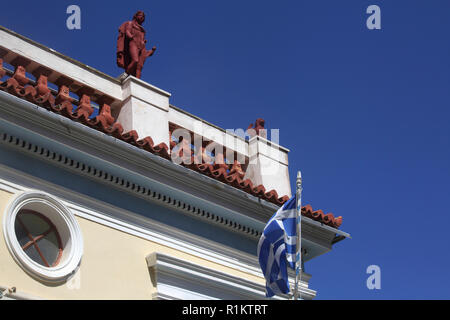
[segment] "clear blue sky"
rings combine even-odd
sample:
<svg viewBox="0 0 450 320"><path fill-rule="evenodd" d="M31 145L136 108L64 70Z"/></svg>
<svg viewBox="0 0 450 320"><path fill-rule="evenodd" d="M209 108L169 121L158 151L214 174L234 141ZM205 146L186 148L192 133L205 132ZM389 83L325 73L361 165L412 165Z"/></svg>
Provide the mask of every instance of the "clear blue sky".
<svg viewBox="0 0 450 320"><path fill-rule="evenodd" d="M143 79L173 94L171 103L224 128L245 128L258 117L266 118L268 128L280 128L280 143L291 150L289 157L291 181L295 180L296 170L301 169L304 177L304 202L345 218L341 229L352 234L353 239L337 244L333 251L308 263L305 268L312 273L311 287L319 291L317 299L383 299L450 298L449 213L450 169L450 4L449 0L409 1L362 0L230 1L76 1L11 1L0 10L0 24L110 75L117 76L122 72L115 64L115 49L118 26L140 9L147 13L146 27L151 46L156 44L158 51L145 66ZM77 3L82 9L82 31L66 30L66 7ZM380 265L382 274L381 291L369 291L366 287L366 267L372 264ZM366 8L372 4L381 6L382 30L369 31L366 27Z"/></svg>

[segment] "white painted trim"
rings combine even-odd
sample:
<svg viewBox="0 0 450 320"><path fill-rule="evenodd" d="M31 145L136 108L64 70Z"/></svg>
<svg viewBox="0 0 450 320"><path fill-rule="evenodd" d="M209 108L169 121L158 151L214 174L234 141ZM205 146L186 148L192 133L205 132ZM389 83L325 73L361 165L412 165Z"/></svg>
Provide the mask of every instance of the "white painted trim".
<svg viewBox="0 0 450 320"><path fill-rule="evenodd" d="M50 195L39 191L23 191L18 193L10 201L5 211L3 218L3 232L7 247L16 262L29 274L42 280L50 282L60 282L65 280L73 274L77 269L80 263L83 252L83 240L81 231L75 218L69 209L62 203ZM63 256L59 264L54 267L46 267L32 260L22 249L17 239L15 232L15 223L18 212L25 207L37 206L46 208L38 212L52 221L61 237L64 244Z"/></svg>
<svg viewBox="0 0 450 320"><path fill-rule="evenodd" d="M125 74L127 73L122 73L122 75L118 78L121 83L122 83L122 87L128 86L130 82L131 83L135 83L142 87L143 87L149 90L157 93L170 99L171 95L172 94L168 92L151 84L144 81L131 75Z"/></svg>
<svg viewBox="0 0 450 320"><path fill-rule="evenodd" d="M205 267L168 255L155 252L146 257L147 264L151 271L152 277L155 277L157 289L157 298L164 299L202 300L217 299L266 299L265 294L265 285L237 277L224 272ZM306 284L302 283L301 289L303 298L310 299L315 297L315 291L308 289ZM288 299L287 295L274 297L274 299Z"/></svg>
<svg viewBox="0 0 450 320"><path fill-rule="evenodd" d="M220 300L210 296L205 295L189 290L163 283L159 283L157 286L157 292L155 296L156 300Z"/></svg>
<svg viewBox="0 0 450 320"><path fill-rule="evenodd" d="M63 75L75 81L79 84L88 86L117 100L122 101L122 89L119 81L103 73L59 53L52 49L46 47L2 27L0 30L0 42L2 47L15 54L28 59L37 65L41 65L52 70L56 73L54 77L58 75Z"/></svg>
<svg viewBox="0 0 450 320"><path fill-rule="evenodd" d="M146 257L147 265L151 270L151 274L155 277L157 289L157 297L167 299L198 300L216 300L222 298L210 291L225 291L228 295L233 294L238 298L244 296L250 299L260 299L264 298L264 286L259 284L226 274L226 273L211 269L167 255L159 253L152 253ZM170 280L175 279L175 281Z"/></svg>

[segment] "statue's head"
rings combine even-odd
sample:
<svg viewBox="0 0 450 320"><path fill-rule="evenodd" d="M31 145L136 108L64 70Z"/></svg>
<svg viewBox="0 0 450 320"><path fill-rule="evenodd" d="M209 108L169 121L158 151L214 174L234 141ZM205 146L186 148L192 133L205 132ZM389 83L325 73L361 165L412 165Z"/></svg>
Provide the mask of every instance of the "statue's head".
<svg viewBox="0 0 450 320"><path fill-rule="evenodd" d="M265 120L261 118L258 118L256 121L256 126L264 128L265 124Z"/></svg>
<svg viewBox="0 0 450 320"><path fill-rule="evenodd" d="M133 20L137 21L140 25L141 24L145 21L145 13L142 11L137 11L133 17Z"/></svg>

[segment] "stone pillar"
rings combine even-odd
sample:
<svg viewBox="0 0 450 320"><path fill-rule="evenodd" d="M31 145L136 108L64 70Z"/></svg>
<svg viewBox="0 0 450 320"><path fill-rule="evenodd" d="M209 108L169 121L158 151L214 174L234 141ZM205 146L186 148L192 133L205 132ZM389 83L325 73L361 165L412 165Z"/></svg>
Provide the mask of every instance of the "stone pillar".
<svg viewBox="0 0 450 320"><path fill-rule="evenodd" d="M166 92L132 76L124 75L120 77L122 81L123 99L123 103L118 115L117 120L124 128L124 133L134 130L136 131L140 140L148 136L152 138L156 146L163 142L169 147L169 117L168 119L170 93Z"/></svg>
<svg viewBox="0 0 450 320"><path fill-rule="evenodd" d="M262 184L266 189L266 192L273 190L277 192L280 197L287 195L287 196L291 197L291 190L288 167L288 154L289 150L278 145L260 136L254 136L249 141L249 164L244 179L250 179L255 186Z"/></svg>

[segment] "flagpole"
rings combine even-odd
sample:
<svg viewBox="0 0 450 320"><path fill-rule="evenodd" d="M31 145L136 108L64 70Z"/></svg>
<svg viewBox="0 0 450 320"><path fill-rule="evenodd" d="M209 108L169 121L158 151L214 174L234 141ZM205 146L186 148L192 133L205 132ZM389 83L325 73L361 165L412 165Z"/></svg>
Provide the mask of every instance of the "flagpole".
<svg viewBox="0 0 450 320"><path fill-rule="evenodd" d="M297 228L296 249L296 264L295 262L296 268L295 284L294 295L294 300L298 300L299 296L299 285L301 282L302 265L301 242L301 217L302 183L302 178L301 173L299 170L298 172L296 184L296 224Z"/></svg>

